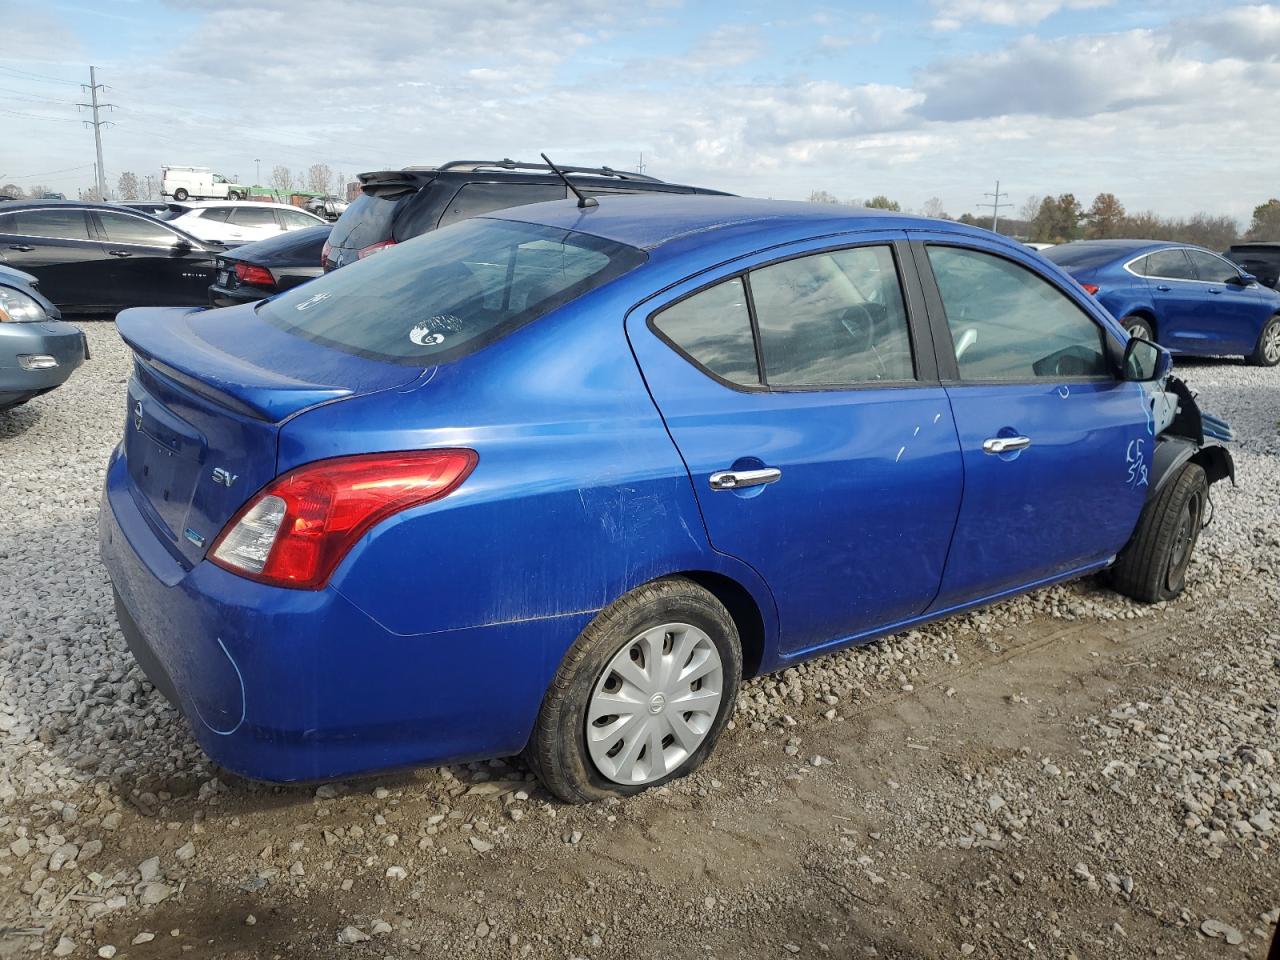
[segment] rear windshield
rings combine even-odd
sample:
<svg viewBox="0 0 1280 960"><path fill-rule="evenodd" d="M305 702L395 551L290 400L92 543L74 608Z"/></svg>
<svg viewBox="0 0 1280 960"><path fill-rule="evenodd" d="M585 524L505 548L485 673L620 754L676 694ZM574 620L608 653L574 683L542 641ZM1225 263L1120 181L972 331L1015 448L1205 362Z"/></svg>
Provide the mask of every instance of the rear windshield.
<svg viewBox="0 0 1280 960"><path fill-rule="evenodd" d="M400 202L415 195L411 193L388 199L362 193L347 208L333 226L330 240L331 246L360 249L392 238L392 226L396 210Z"/></svg>
<svg viewBox="0 0 1280 960"><path fill-rule="evenodd" d="M388 249L264 302L258 310L265 319L289 332L344 351L381 360L427 366L461 357L636 267L647 258L639 249L585 234L540 225L496 220L467 220Z"/></svg>
<svg viewBox="0 0 1280 960"><path fill-rule="evenodd" d="M1125 249L1109 246L1095 246L1083 243L1070 243L1056 246L1040 251L1042 256L1065 268L1081 270L1094 268L1124 257L1127 251Z"/></svg>

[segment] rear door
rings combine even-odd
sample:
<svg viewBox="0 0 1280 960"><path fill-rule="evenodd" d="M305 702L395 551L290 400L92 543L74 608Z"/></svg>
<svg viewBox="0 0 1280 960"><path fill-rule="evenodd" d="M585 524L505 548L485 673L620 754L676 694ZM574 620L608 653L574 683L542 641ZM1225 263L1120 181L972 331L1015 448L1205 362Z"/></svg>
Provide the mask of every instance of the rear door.
<svg viewBox="0 0 1280 960"><path fill-rule="evenodd" d="M1145 277L1156 314L1156 339L1163 345L1176 349L1200 350L1200 343L1204 337L1200 330L1205 306L1204 293L1195 270L1183 248L1166 248L1152 253L1134 265L1139 268Z"/></svg>
<svg viewBox="0 0 1280 960"><path fill-rule="evenodd" d="M1104 338L1112 335L1067 291L1032 268L1032 260L979 240L957 241L940 236L915 246L930 300L941 371L955 420L964 462L964 496L941 590L932 609L940 611L1101 563L1114 556L1130 536L1144 501L1153 440L1149 410L1142 385L1118 381L1111 371Z"/></svg>
<svg viewBox="0 0 1280 960"><path fill-rule="evenodd" d="M1263 324L1271 315L1262 301L1256 283L1246 286L1239 282L1240 268L1226 259L1202 250L1188 249L1187 253L1201 283L1201 296L1205 302L1198 327L1215 346L1207 345L1210 351L1214 349L1226 354L1247 354L1253 351Z"/></svg>
<svg viewBox="0 0 1280 960"><path fill-rule="evenodd" d="M207 301L207 289L212 277L211 257L201 251L193 250L181 235L160 223L125 212L95 211L94 215L102 240L102 246L108 257L103 293L113 305L128 306L196 305Z"/></svg>
<svg viewBox="0 0 1280 960"><path fill-rule="evenodd" d="M0 213L0 263L32 274L40 280L42 293L62 309L106 305L100 290L107 270L106 255L91 232L91 225L84 209L71 207L15 210Z"/></svg>
<svg viewBox="0 0 1280 960"><path fill-rule="evenodd" d="M875 233L834 249L831 240L798 245L782 256L775 250L690 279L629 314L627 332L654 399L688 467L711 542L716 549L751 564L767 581L779 607L782 652L792 654L908 619L927 608L938 589L959 504L961 460L946 395L936 379L932 349L918 322L922 303L901 233Z"/></svg>
<svg viewBox="0 0 1280 960"><path fill-rule="evenodd" d="M268 207L238 206L231 208L227 221L233 237L236 241L251 242L277 235L283 231L276 218L275 211Z"/></svg>

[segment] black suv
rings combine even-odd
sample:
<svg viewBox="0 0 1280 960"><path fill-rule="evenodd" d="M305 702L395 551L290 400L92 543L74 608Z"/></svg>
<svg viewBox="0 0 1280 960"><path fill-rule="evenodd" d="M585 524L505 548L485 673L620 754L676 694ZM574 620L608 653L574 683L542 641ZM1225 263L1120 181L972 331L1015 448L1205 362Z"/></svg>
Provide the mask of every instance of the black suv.
<svg viewBox="0 0 1280 960"><path fill-rule="evenodd" d="M387 247L457 221L516 206L566 198L566 184L547 163L525 163L506 159L499 161L453 161L437 167L418 167L358 174L362 192L335 223L322 255L325 271L335 269ZM586 196L647 193L723 194L719 191L666 182L641 174L610 169L564 166L556 166L572 179L573 185Z"/></svg>
<svg viewBox="0 0 1280 960"><path fill-rule="evenodd" d="M1239 242L1230 247L1223 255L1256 277L1261 284L1273 288L1280 288L1280 242Z"/></svg>

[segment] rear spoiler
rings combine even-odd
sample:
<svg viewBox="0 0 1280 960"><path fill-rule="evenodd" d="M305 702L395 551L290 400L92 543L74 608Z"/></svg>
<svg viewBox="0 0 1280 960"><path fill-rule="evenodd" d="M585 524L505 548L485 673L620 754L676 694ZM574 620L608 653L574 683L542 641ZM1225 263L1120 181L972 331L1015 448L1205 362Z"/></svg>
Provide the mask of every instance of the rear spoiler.
<svg viewBox="0 0 1280 960"><path fill-rule="evenodd" d="M357 175L362 191L368 195L387 199L391 199L413 193L435 178L435 172L423 170L389 170L363 173Z"/></svg>

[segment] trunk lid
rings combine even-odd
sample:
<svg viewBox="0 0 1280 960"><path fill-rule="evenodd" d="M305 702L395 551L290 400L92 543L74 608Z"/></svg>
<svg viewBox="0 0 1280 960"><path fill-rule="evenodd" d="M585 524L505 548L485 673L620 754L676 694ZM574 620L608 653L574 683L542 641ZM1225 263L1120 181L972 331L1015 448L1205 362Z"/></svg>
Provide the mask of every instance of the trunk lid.
<svg viewBox="0 0 1280 960"><path fill-rule="evenodd" d="M123 444L133 497L155 531L180 561L198 563L222 527L246 500L276 475L278 433L283 422L303 410L322 404L412 384L423 372L421 368L380 362L336 351L285 332L259 319L252 304L218 311L177 308L145 308L122 311L117 321L119 333L134 353L134 370L128 388Z"/></svg>

